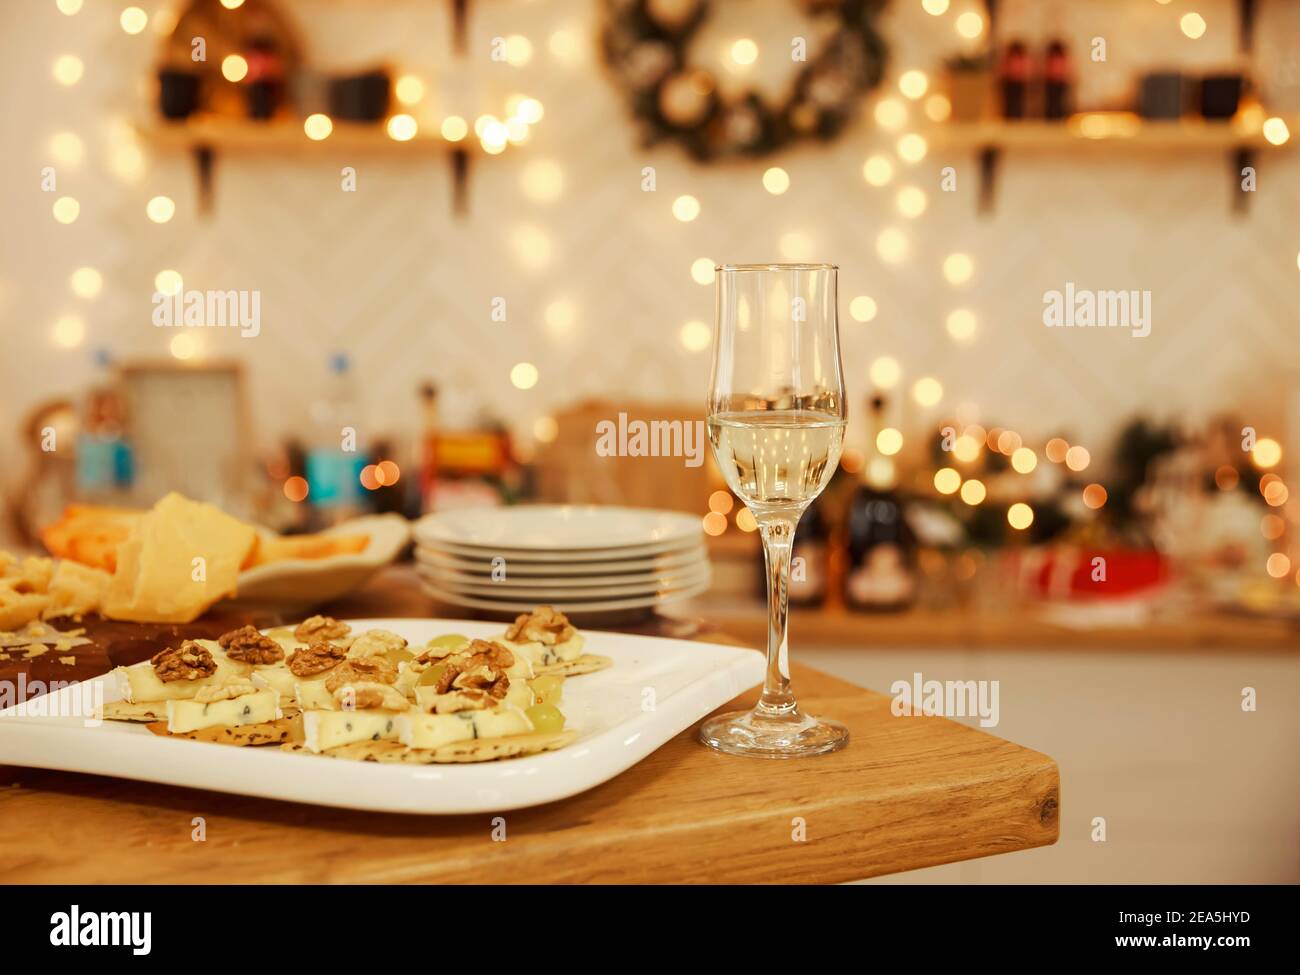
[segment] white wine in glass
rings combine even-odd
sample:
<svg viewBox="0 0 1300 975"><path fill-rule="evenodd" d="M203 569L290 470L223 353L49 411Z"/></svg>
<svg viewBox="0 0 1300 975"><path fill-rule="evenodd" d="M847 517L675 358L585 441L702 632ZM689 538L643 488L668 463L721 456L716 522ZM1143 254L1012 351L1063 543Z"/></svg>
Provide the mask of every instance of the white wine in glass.
<svg viewBox="0 0 1300 975"><path fill-rule="evenodd" d="M708 409L708 428L715 456L728 485L753 513L762 538L768 578L768 642L765 687L754 710L726 713L704 723L699 736L704 743L723 752L773 758L799 757L832 751L846 746L849 731L837 722L804 714L797 705L789 681L787 622L789 573L795 528L804 510L822 491L835 471L841 453L846 413L838 340L836 267L822 264L767 264L716 267L717 319Z"/></svg>

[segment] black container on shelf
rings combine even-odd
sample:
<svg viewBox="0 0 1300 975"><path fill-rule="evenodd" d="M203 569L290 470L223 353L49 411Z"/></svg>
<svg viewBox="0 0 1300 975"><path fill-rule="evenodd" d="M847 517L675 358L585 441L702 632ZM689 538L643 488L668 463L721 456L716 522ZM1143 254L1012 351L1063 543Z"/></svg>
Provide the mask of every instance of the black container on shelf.
<svg viewBox="0 0 1300 975"><path fill-rule="evenodd" d="M181 121L193 114L199 108L200 78L196 73L175 69L165 68L158 71L159 87L159 110L163 118L174 121Z"/></svg>
<svg viewBox="0 0 1300 975"><path fill-rule="evenodd" d="M1072 112L1072 69L1068 52L1062 41L1054 40L1048 45L1044 65L1044 117L1049 120L1064 120Z"/></svg>
<svg viewBox="0 0 1300 975"><path fill-rule="evenodd" d="M1028 112L1028 92L1031 69L1030 59L1025 45L1019 41L1012 41L1006 47L999 66L999 81L1001 92L1003 118L1020 119L1025 118Z"/></svg>
<svg viewBox="0 0 1300 975"><path fill-rule="evenodd" d="M1244 87L1244 77L1239 74L1208 75L1201 80L1199 88L1199 106L1201 115L1206 119L1221 120L1232 118L1238 110Z"/></svg>
<svg viewBox="0 0 1300 975"><path fill-rule="evenodd" d="M330 96L331 114L338 120L361 122L380 122L387 116L390 102L390 79L386 71L378 70L354 76L334 79L330 85Z"/></svg>
<svg viewBox="0 0 1300 975"><path fill-rule="evenodd" d="M1139 113L1143 118L1155 120L1175 120L1183 117L1186 100L1186 84L1183 74L1176 72L1161 72L1146 75L1140 80Z"/></svg>

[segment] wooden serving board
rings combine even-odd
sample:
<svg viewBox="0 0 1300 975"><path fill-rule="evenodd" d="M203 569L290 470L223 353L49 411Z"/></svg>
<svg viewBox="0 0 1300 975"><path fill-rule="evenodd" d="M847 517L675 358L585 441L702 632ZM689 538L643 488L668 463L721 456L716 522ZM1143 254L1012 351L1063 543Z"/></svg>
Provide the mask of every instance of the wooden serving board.
<svg viewBox="0 0 1300 975"><path fill-rule="evenodd" d="M68 773L0 766L0 882L438 882L823 882L844 881L1051 844L1058 837L1059 777L1054 761L1040 753L943 718L892 716L888 696L856 687L809 668L795 666L794 686L807 710L843 720L853 735L848 749L831 755L790 762L720 756L698 744L693 727L623 774L573 799L499 816L421 817L353 812ZM728 706L752 705L756 690ZM198 816L205 839L197 841Z"/></svg>

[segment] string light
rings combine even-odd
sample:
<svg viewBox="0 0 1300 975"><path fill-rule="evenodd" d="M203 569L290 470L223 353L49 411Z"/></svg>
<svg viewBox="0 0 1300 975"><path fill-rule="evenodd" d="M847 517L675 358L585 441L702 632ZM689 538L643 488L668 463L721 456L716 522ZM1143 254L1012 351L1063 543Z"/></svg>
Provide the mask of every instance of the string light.
<svg viewBox="0 0 1300 975"><path fill-rule="evenodd" d="M73 16L81 10L83 5L83 0L56 0L56 5L59 11L68 16Z"/></svg>
<svg viewBox="0 0 1300 975"><path fill-rule="evenodd" d="M869 375L872 383L882 389L892 389L898 382L901 376L901 367L897 359L890 356L883 356L874 360L869 367Z"/></svg>
<svg viewBox="0 0 1300 975"><path fill-rule="evenodd" d="M538 202L548 202L556 199L562 194L564 182L563 170L555 161L547 159L537 159L528 163L521 172L521 181L525 195Z"/></svg>
<svg viewBox="0 0 1300 975"><path fill-rule="evenodd" d="M873 155L866 160L863 166L863 177L868 184L875 187L880 187L889 183L893 176L894 169L893 165L887 157L880 155Z"/></svg>
<svg viewBox="0 0 1300 975"><path fill-rule="evenodd" d="M81 344L84 338L85 330L84 321L77 315L64 315L55 322L53 330L53 340L59 346L65 348L73 348Z"/></svg>
<svg viewBox="0 0 1300 975"><path fill-rule="evenodd" d="M535 420L533 426L533 436L541 443L553 443L558 435L558 424L553 416L542 416Z"/></svg>
<svg viewBox="0 0 1300 975"><path fill-rule="evenodd" d="M573 302L565 299L559 299L549 304L544 313L544 321L552 337L559 339L567 339L572 335L577 321L577 309Z"/></svg>
<svg viewBox="0 0 1300 975"><path fill-rule="evenodd" d="M236 83L242 81L248 74L248 62L244 57L238 54L230 54L225 57L220 65L222 74L229 82Z"/></svg>
<svg viewBox="0 0 1300 975"><path fill-rule="evenodd" d="M954 340L964 343L972 340L977 328L977 320L974 314L968 309L954 309L946 318L946 328L949 334Z"/></svg>
<svg viewBox="0 0 1300 975"><path fill-rule="evenodd" d="M1266 570L1268 574L1274 578L1283 578L1289 574L1291 566L1288 556L1282 553L1272 553L1268 558L1266 562Z"/></svg>
<svg viewBox="0 0 1300 975"><path fill-rule="evenodd" d="M933 377L922 377L914 383L912 391L914 400L921 406L927 408L935 406L943 399L943 388L941 383Z"/></svg>
<svg viewBox="0 0 1300 975"><path fill-rule="evenodd" d="M322 141L331 135L333 128L333 123L329 116L321 113L315 113L308 116L304 121L304 131L308 138L314 141Z"/></svg>
<svg viewBox="0 0 1300 975"><path fill-rule="evenodd" d="M1184 14L1180 19L1180 27L1184 35L1193 40L1198 39L1203 36L1207 28L1206 20L1198 13L1194 11Z"/></svg>
<svg viewBox="0 0 1300 975"><path fill-rule="evenodd" d="M693 196L686 194L677 197L673 202L672 207L673 216L680 222L690 222L696 219L700 212L700 205L698 200Z"/></svg>
<svg viewBox="0 0 1300 975"><path fill-rule="evenodd" d="M1282 460L1282 448L1278 442L1270 438L1261 438L1255 444L1251 452L1251 457L1256 466L1263 469L1275 467Z"/></svg>
<svg viewBox="0 0 1300 975"><path fill-rule="evenodd" d="M520 362L513 366L510 372L510 381L517 389L526 390L533 388L539 380L539 372L534 364L527 362Z"/></svg>
<svg viewBox="0 0 1300 975"><path fill-rule="evenodd" d="M743 508L735 515L735 524L741 530L748 533L756 530L758 526L756 519L752 512L747 508Z"/></svg>
<svg viewBox="0 0 1300 975"><path fill-rule="evenodd" d="M732 495L729 491L719 490L712 493L709 498L708 505L710 511L725 515L731 512L734 506L734 499Z"/></svg>
<svg viewBox="0 0 1300 975"><path fill-rule="evenodd" d="M849 307L851 317L856 321L864 323L872 321L876 316L878 311L876 302L870 297L865 295L853 297Z"/></svg>
<svg viewBox="0 0 1300 975"><path fill-rule="evenodd" d="M771 167L764 172L762 179L763 186L771 195L780 195L786 192L790 185L790 179L788 173L781 167Z"/></svg>
<svg viewBox="0 0 1300 975"><path fill-rule="evenodd" d="M758 46L752 39L742 38L736 40L730 47L729 53L731 61L740 66L751 66L758 58Z"/></svg>
<svg viewBox="0 0 1300 975"><path fill-rule="evenodd" d="M692 320L684 324L679 333L679 340L683 348L690 352L699 352L708 348L712 341L712 329L705 323L698 320Z"/></svg>
<svg viewBox="0 0 1300 975"><path fill-rule="evenodd" d="M977 459L982 448L982 440L964 432L956 440L953 445L952 452L955 458L962 463L970 463Z"/></svg>
<svg viewBox="0 0 1300 975"><path fill-rule="evenodd" d="M1007 516L1008 522L1015 530L1023 530L1029 527L1034 519L1034 512L1030 506L1022 502L1018 502L1010 506Z"/></svg>
<svg viewBox="0 0 1300 975"><path fill-rule="evenodd" d="M976 39L982 34L984 27L984 20L977 12L969 11L960 15L955 22L955 28L958 34L967 39Z"/></svg>
<svg viewBox="0 0 1300 975"><path fill-rule="evenodd" d="M928 147L926 140L920 135L915 133L910 133L901 137L897 144L897 151L900 158L909 163L918 163L927 155Z"/></svg>
<svg viewBox="0 0 1300 975"><path fill-rule="evenodd" d="M900 431L895 428L888 427L879 431L876 438L876 448L882 455L892 456L898 453L903 445L903 437Z"/></svg>
<svg viewBox="0 0 1300 975"><path fill-rule="evenodd" d="M150 199L146 205L146 213L150 221L160 224L165 223L171 220L175 212L175 205L173 200L166 196L160 195Z"/></svg>
<svg viewBox="0 0 1300 975"><path fill-rule="evenodd" d="M945 258L943 265L943 273L948 282L953 285L959 285L967 283L973 275L973 261L969 256L963 253L954 253Z"/></svg>
<svg viewBox="0 0 1300 975"><path fill-rule="evenodd" d="M1280 146L1286 143L1290 137L1289 127L1283 119L1278 117L1271 117L1262 124L1262 132L1266 140L1272 145Z"/></svg>
<svg viewBox="0 0 1300 975"><path fill-rule="evenodd" d="M186 332L174 335L169 344L169 349L172 356L181 361L189 360L197 355L199 350L199 343L195 336Z"/></svg>
<svg viewBox="0 0 1300 975"><path fill-rule="evenodd" d="M1069 447L1068 442L1061 438L1057 437L1049 440L1045 446L1045 452L1048 459L1054 463L1060 463L1065 461Z"/></svg>
<svg viewBox="0 0 1300 975"><path fill-rule="evenodd" d="M971 506L975 506L983 502L987 493L984 485L979 479L970 479L961 484L960 495L963 502Z"/></svg>
<svg viewBox="0 0 1300 975"><path fill-rule="evenodd" d="M93 267L81 267L76 269L70 277L70 286L73 292L77 297L85 299L92 299L99 295L102 288L103 281L101 273Z"/></svg>
<svg viewBox="0 0 1300 975"><path fill-rule="evenodd" d="M294 475L285 480L282 490L284 495L290 502L297 503L301 502L307 498L309 491L309 484L303 477Z"/></svg>
<svg viewBox="0 0 1300 975"><path fill-rule="evenodd" d="M725 516L717 512L711 511L702 517L702 527L705 533L714 537L722 535L726 531L728 523Z"/></svg>
<svg viewBox="0 0 1300 975"><path fill-rule="evenodd" d="M708 285L713 283L715 274L714 268L715 264L711 258L702 257L692 261L690 273L693 281L701 285Z"/></svg>
<svg viewBox="0 0 1300 975"><path fill-rule="evenodd" d="M81 162L84 155L84 147L82 141L74 132L58 132L50 139L50 151L57 163L64 166L76 166Z"/></svg>
<svg viewBox="0 0 1300 975"><path fill-rule="evenodd" d="M173 269L165 269L158 272L154 280L155 293L172 296L180 292L183 286L183 279L181 274Z"/></svg>
<svg viewBox="0 0 1300 975"><path fill-rule="evenodd" d="M1104 506L1107 500L1108 496L1106 489L1102 485L1093 483L1086 486L1082 493L1082 498L1084 505L1091 509L1097 510Z"/></svg>
<svg viewBox="0 0 1300 975"><path fill-rule="evenodd" d="M912 69L905 72L900 76L898 86L901 93L906 97L913 100L917 100L924 96L928 89L929 83L927 76L922 70Z"/></svg>
<svg viewBox="0 0 1300 975"><path fill-rule="evenodd" d="M395 141L402 142L410 141L417 134L418 124L412 115L402 113L393 116L387 121L386 129L388 136Z"/></svg>
<svg viewBox="0 0 1300 975"><path fill-rule="evenodd" d="M1282 537L1286 529L1286 522L1280 517L1273 514L1267 514L1261 520L1261 533L1266 540L1276 540Z"/></svg>
<svg viewBox="0 0 1300 975"><path fill-rule="evenodd" d="M1085 470L1090 465L1090 454L1087 449L1078 445L1070 447L1067 451L1065 457L1066 466L1071 470L1077 472Z"/></svg>
<svg viewBox="0 0 1300 975"><path fill-rule="evenodd" d="M917 187L909 186L898 191L897 204L900 213L905 217L911 219L918 217L925 211L928 201L925 193Z"/></svg>
<svg viewBox="0 0 1300 975"><path fill-rule="evenodd" d="M946 467L938 470L934 476L934 486L941 494L948 495L956 493L961 484L961 476L955 469Z"/></svg>
<svg viewBox="0 0 1300 975"><path fill-rule="evenodd" d="M895 228L885 228L878 236L876 242L877 252L881 259L892 264L900 263L907 257L907 239L901 231Z"/></svg>
<svg viewBox="0 0 1300 975"><path fill-rule="evenodd" d="M1019 434L1010 430L1003 430L997 438L995 446L998 451L1009 456L1013 455L1015 451L1021 448L1023 441Z"/></svg>
<svg viewBox="0 0 1300 975"><path fill-rule="evenodd" d="M928 13L934 16L940 16L948 11L951 0L922 0L922 7Z"/></svg>
<svg viewBox="0 0 1300 975"><path fill-rule="evenodd" d="M67 54L59 57L54 61L52 70L55 80L60 84L67 86L75 85L82 77L84 73L84 65L81 59L73 55Z"/></svg>
<svg viewBox="0 0 1300 975"><path fill-rule="evenodd" d="M906 123L908 114L905 105L895 98L884 98L877 103L874 112L874 118L879 126L888 131L896 130Z"/></svg>
<svg viewBox="0 0 1300 975"><path fill-rule="evenodd" d="M927 98L924 104L924 110L927 117L932 121L937 123L946 121L951 116L951 102L946 95L939 93L934 93Z"/></svg>
<svg viewBox="0 0 1300 975"><path fill-rule="evenodd" d="M62 224L71 224L78 218L80 208L78 201L72 197L60 197L52 204L52 212L55 220Z"/></svg>
<svg viewBox="0 0 1300 975"><path fill-rule="evenodd" d="M541 121L544 116L544 106L538 99L527 96L517 95L507 101L507 109L513 116L530 125L536 124Z"/></svg>
<svg viewBox="0 0 1300 975"><path fill-rule="evenodd" d="M239 8L244 2L244 0L219 0L224 8L233 10Z"/></svg>
<svg viewBox="0 0 1300 975"><path fill-rule="evenodd" d="M1220 491L1229 491L1235 489L1238 485L1240 478L1238 472L1234 467L1227 465L1221 465L1216 469L1214 477L1216 485Z"/></svg>
<svg viewBox="0 0 1300 975"><path fill-rule="evenodd" d="M515 67L521 67L527 64L532 58L532 44L525 35L509 35L505 40L504 53L506 62Z"/></svg>
<svg viewBox="0 0 1300 975"><path fill-rule="evenodd" d="M452 115L445 118L441 124L440 131L443 138L450 142L458 142L464 139L468 133L468 124L464 118L456 115Z"/></svg>
<svg viewBox="0 0 1300 975"><path fill-rule="evenodd" d="M144 30L148 23L148 17L144 10L135 6L125 7L120 15L119 22L123 31L129 35L135 35Z"/></svg>
<svg viewBox="0 0 1300 975"><path fill-rule="evenodd" d="M416 104L425 96L425 86L422 80L415 75L407 74L398 78L394 86L394 95L401 104L410 106Z"/></svg>
<svg viewBox="0 0 1300 975"><path fill-rule="evenodd" d="M1023 446L1015 449L1011 455L1011 464L1014 470L1023 474L1027 474L1033 471L1037 465L1037 454L1031 449Z"/></svg>

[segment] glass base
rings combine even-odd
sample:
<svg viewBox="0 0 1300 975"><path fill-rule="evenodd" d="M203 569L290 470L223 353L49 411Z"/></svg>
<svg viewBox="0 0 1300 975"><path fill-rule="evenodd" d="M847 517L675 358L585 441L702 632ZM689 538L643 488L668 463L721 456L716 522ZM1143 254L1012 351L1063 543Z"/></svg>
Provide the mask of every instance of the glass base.
<svg viewBox="0 0 1300 975"><path fill-rule="evenodd" d="M797 710L775 716L755 710L724 713L708 720L701 727L698 738L705 745L728 754L778 759L803 757L828 753L846 747L849 739L848 728L834 720L804 715Z"/></svg>

